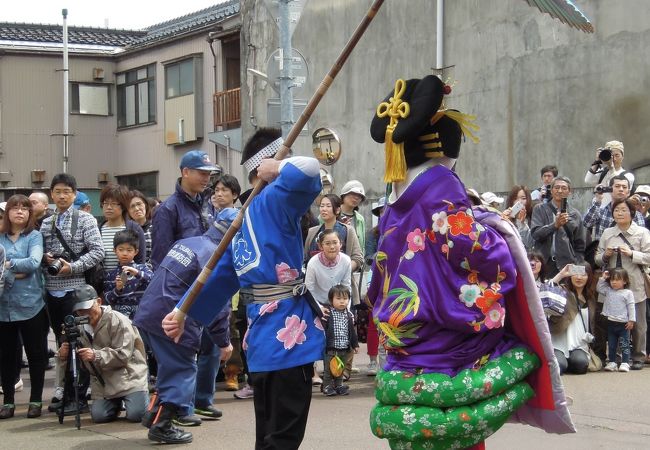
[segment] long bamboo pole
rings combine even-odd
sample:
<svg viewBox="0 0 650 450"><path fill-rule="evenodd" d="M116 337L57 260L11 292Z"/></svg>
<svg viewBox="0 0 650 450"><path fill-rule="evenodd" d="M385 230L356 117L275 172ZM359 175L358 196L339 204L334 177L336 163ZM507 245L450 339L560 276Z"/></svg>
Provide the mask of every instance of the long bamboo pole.
<svg viewBox="0 0 650 450"><path fill-rule="evenodd" d="M294 142L347 60L353 50L383 4L385 0L375 0L334 63L320 84L297 121L293 126L276 155L274 159L281 160L287 156ZM206 265L190 288L189 292L184 302L175 314L175 320L183 320L220 259L230 244L235 235L241 228L245 212L252 200L264 187L266 183L260 180L257 184L227 231Z"/></svg>

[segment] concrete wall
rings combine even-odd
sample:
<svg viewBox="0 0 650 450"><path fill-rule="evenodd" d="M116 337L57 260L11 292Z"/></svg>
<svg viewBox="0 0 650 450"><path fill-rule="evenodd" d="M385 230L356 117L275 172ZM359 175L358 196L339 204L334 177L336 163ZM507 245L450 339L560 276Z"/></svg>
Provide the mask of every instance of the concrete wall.
<svg viewBox="0 0 650 450"><path fill-rule="evenodd" d="M457 169L465 183L481 191L505 192L514 184L539 185L539 168L553 162L581 188L586 170L598 146L611 139L621 139L626 145L625 166L631 170L650 163L647 145L650 133L646 125L650 118L650 57L650 3L640 0L576 1L593 22L597 33L589 35L568 27L519 0L488 1L458 0L445 1L444 66L454 66L442 75L456 81L446 105L478 116L480 144L464 143ZM431 73L436 61L436 2L432 0L392 0L385 3L311 119L311 129L326 125L336 130L344 143L344 154L332 171L339 189L349 178L361 179L372 198L382 195L383 148L371 140L367 129L378 102L390 91L396 78L417 78ZM306 58L310 69L309 92L314 91L372 1L309 0L293 37L293 44ZM244 0L242 4L243 29L242 40L243 64L264 71L268 55L278 46L278 30L260 1ZM253 111L259 124L265 124L266 102L272 88L249 78L243 87L243 95L253 94ZM310 153L310 145L306 139L298 139L297 153ZM640 181L650 181L647 169L637 170ZM244 137L253 130L251 123L244 122ZM580 196L580 203L588 202L588 196Z"/></svg>

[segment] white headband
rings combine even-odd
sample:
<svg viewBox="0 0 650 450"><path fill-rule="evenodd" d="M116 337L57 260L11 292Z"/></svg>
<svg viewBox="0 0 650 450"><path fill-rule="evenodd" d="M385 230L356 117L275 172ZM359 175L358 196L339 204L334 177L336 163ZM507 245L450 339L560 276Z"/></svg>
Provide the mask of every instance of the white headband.
<svg viewBox="0 0 650 450"><path fill-rule="evenodd" d="M258 167L261 163L263 158L272 157L277 153L284 142L284 138L280 137L263 148L250 158L246 161L243 164L247 171L250 172Z"/></svg>

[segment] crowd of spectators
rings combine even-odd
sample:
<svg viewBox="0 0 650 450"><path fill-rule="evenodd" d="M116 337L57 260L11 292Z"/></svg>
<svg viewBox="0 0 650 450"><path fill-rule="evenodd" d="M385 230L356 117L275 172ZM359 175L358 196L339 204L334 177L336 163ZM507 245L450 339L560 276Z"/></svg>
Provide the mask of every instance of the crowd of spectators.
<svg viewBox="0 0 650 450"><path fill-rule="evenodd" d="M46 192L11 196L4 205L0 231L0 353L3 402L0 419L14 417L16 389L21 389L20 368L23 346L27 357L31 387L27 417L38 417L42 414L44 376L48 361L47 337L51 328L57 345L55 388L49 409L69 414L90 410L94 422L115 420L125 405L127 421L144 421L154 442L191 443L192 435L176 426L200 426L202 417L217 418L223 414L213 404L216 375L223 360L226 385L239 400L254 396L242 343L247 327L245 308L239 304L249 293L242 289L209 327L189 319L182 339L176 344L165 335L160 323L192 284L236 214L235 202L245 200L236 177L219 173L204 152L193 150L183 156L174 193L161 204L138 191L114 184L105 185L100 194L101 221L95 219L89 197L77 189L76 180L69 174L54 175L49 191L55 209L50 211ZM650 315L645 280L650 259L650 185L634 186L634 176L623 168L624 148L620 141L610 141L599 151L584 180L593 187L593 198L584 212L572 205L573 182L551 165L540 169L540 186L533 189L515 184L504 199L492 192L467 191L476 207L496 209L518 231L540 290L548 284L563 286L566 303L562 314L549 314L549 327L561 372L586 373L597 357L608 371L640 370L650 362L647 320ZM345 382L358 370L353 361L359 342L366 342L370 364L364 372L371 377L381 368L383 348L368 305L364 301L364 288L380 237L377 227L368 226L358 207L366 201L365 187L359 180L349 180L339 192L318 196L318 216L307 214L301 222L304 251L305 284L326 312L327 348L323 348L325 382L316 370L312 381L326 396L348 394ZM78 349L82 402L75 403L69 363L71 349L61 329L68 317L86 317ZM619 268L625 272L625 290L634 301L626 317L611 315L612 306L622 294L616 290ZM378 219L387 205L383 197L370 209ZM332 371L334 358L342 362L341 374ZM85 394L90 385L93 400L89 410ZM101 284L92 272L101 270Z"/></svg>
<svg viewBox="0 0 650 450"><path fill-rule="evenodd" d="M540 170L541 186L531 191L526 186L514 185L504 203L504 199L491 192L478 193L472 189L467 190L471 197L478 198L483 206L500 210L504 220L510 221L519 233L522 243L528 252L531 265L540 289L547 291L548 284L561 286L564 290L565 307L561 315L548 313L549 325L561 372L585 373L600 367L595 358L609 371L641 370L645 364L650 364L647 322L650 318L647 277L650 260L650 185L634 186L635 176L623 167L624 145L619 141L610 141L596 151L596 159L587 170L584 181L592 190L593 196L585 211L580 211L572 205L573 186L571 180L559 172L555 165L547 165ZM633 313L624 317L609 315L607 296L603 294L605 287L596 291L597 280L602 277L611 285L610 273L620 269L626 272L625 288L633 300ZM629 333L630 358L622 358L619 349L627 345L621 333L609 334L620 325Z"/></svg>

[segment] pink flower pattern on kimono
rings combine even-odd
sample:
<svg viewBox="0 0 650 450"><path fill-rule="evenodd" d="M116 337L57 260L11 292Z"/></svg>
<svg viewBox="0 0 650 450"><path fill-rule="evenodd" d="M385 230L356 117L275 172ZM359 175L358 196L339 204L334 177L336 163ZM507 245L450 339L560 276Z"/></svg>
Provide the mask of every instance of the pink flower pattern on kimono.
<svg viewBox="0 0 650 450"><path fill-rule="evenodd" d="M325 331L321 321L320 317L315 317L314 320L314 324L316 328L322 331Z"/></svg>
<svg viewBox="0 0 650 450"><path fill-rule="evenodd" d="M308 325L295 314L285 319L285 327L277 331L276 338L283 343L286 350L292 349L295 345L299 345L305 342L306 338L305 331Z"/></svg>
<svg viewBox="0 0 650 450"><path fill-rule="evenodd" d="M407 235L408 249L413 252L421 251L425 249L425 245L426 237L425 233L418 228L414 230Z"/></svg>
<svg viewBox="0 0 650 450"><path fill-rule="evenodd" d="M278 301L272 301L274 302L267 303L261 306L260 310L259 311L259 315L261 316L265 314L269 314L276 310L278 307Z"/></svg>
<svg viewBox="0 0 650 450"><path fill-rule="evenodd" d="M493 329L503 327L505 319L505 309L498 303L494 303L486 313L485 316L485 326L489 329Z"/></svg>

